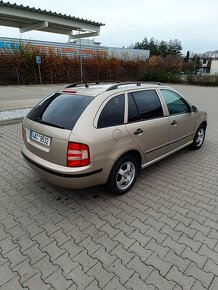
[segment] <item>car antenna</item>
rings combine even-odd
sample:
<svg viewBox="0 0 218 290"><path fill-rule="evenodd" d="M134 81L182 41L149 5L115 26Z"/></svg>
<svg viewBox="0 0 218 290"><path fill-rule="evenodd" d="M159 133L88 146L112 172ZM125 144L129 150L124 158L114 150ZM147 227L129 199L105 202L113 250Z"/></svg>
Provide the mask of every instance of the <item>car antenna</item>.
<svg viewBox="0 0 218 290"><path fill-rule="evenodd" d="M90 87L89 86L83 78L82 81L85 85L86 88Z"/></svg>

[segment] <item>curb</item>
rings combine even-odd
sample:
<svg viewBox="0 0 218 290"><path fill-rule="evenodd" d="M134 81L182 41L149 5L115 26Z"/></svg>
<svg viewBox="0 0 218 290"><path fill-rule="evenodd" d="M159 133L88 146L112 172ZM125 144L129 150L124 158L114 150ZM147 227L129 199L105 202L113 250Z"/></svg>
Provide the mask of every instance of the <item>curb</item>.
<svg viewBox="0 0 218 290"><path fill-rule="evenodd" d="M5 120L0 121L0 126L11 125L12 124L21 123L23 120L23 116L22 118L18 118Z"/></svg>

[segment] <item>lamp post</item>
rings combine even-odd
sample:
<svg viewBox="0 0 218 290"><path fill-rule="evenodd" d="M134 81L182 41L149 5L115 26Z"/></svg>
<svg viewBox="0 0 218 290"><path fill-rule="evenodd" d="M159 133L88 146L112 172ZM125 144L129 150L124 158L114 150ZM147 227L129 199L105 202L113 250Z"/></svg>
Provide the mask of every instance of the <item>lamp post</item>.
<svg viewBox="0 0 218 290"><path fill-rule="evenodd" d="M80 54L79 52L80 58L80 79L82 83L83 81L83 68L82 55L81 40L81 36L79 39L79 48ZM80 34L80 29L79 31L79 36Z"/></svg>

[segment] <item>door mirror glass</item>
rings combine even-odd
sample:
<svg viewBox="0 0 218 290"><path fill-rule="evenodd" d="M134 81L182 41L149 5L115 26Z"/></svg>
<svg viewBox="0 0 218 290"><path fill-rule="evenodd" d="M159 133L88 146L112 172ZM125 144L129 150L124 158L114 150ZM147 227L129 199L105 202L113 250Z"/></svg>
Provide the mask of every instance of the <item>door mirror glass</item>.
<svg viewBox="0 0 218 290"><path fill-rule="evenodd" d="M192 112L193 112L197 113L198 111L198 107L193 105L192 106Z"/></svg>

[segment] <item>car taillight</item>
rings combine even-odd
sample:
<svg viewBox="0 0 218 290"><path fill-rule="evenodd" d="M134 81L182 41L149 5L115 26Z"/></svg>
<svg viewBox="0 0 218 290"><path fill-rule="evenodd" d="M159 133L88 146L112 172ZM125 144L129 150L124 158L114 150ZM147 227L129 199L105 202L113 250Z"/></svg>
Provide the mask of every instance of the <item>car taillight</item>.
<svg viewBox="0 0 218 290"><path fill-rule="evenodd" d="M90 162L89 148L87 145L78 143L70 142L68 143L67 158L67 166L70 167L76 167L85 166L89 164Z"/></svg>

